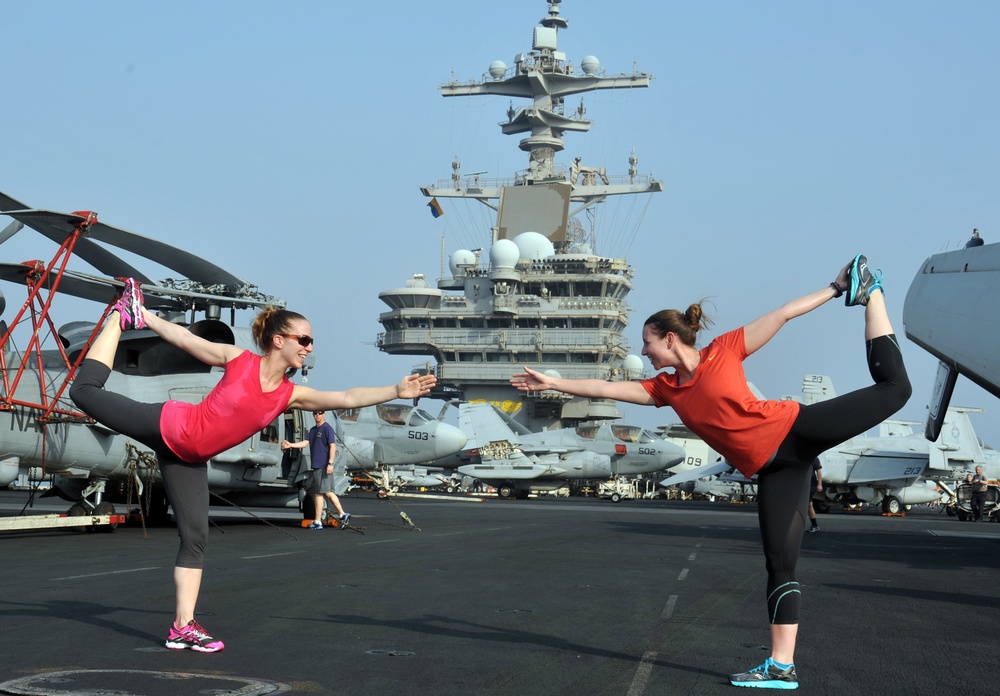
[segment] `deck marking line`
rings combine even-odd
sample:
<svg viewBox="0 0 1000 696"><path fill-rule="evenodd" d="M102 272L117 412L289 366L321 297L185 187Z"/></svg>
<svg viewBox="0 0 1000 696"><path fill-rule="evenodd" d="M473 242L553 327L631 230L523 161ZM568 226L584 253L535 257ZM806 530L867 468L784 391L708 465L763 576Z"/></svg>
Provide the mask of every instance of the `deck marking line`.
<svg viewBox="0 0 1000 696"><path fill-rule="evenodd" d="M635 675L626 696L640 696L644 693L652 672L653 662L657 659L657 650L647 650L643 654ZM678 597L677 595L671 595L668 599L660 618L660 622L655 628L649 642L650 647L655 648L665 631L667 622L671 619Z"/></svg>
<svg viewBox="0 0 1000 696"><path fill-rule="evenodd" d="M138 568L124 570L110 571L99 573L63 577L61 578L54 578L53 581L57 581L105 576L106 575L111 575L146 571L159 569L159 567L146 567L142 568Z"/></svg>

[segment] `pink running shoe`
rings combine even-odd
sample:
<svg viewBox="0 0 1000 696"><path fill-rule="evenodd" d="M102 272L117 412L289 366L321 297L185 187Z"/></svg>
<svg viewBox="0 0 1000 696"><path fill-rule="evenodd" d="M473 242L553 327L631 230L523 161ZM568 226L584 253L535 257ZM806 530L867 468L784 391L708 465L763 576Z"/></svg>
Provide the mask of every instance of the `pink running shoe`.
<svg viewBox="0 0 1000 696"><path fill-rule="evenodd" d="M131 329L142 329L146 327L142 314L143 296L138 284L133 278L126 278L123 293L113 307L118 311L120 316L120 326L123 331Z"/></svg>
<svg viewBox="0 0 1000 696"><path fill-rule="evenodd" d="M224 650L224 643L211 637L204 628L192 619L187 625L179 629L173 621L164 647L177 650L188 649L199 652L211 653Z"/></svg>

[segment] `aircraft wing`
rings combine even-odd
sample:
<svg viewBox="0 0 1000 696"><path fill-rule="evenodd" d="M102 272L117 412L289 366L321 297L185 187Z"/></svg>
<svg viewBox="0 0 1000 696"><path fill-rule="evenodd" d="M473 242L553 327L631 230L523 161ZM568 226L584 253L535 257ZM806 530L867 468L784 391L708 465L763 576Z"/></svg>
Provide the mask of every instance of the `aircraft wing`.
<svg viewBox="0 0 1000 696"><path fill-rule="evenodd" d="M699 479L724 473L733 468L729 463L724 461L708 466L689 470L669 477L661 481L659 485L664 487L681 484Z"/></svg>
<svg viewBox="0 0 1000 696"><path fill-rule="evenodd" d="M910 284L903 306L903 321L906 336L937 358L947 367L964 375L994 395L1000 397L1000 376L995 347L1000 337L1000 305L995 301L997 284L1000 279L1000 244L994 243L935 254L927 259ZM989 301L968 301L968 298L989 298ZM939 412L945 410L938 404Z"/></svg>

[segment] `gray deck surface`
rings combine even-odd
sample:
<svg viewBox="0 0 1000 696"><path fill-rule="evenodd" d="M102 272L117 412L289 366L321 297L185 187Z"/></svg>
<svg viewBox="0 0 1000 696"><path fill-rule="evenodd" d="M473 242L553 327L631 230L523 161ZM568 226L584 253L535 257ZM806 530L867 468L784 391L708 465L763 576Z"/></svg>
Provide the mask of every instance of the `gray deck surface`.
<svg viewBox="0 0 1000 696"><path fill-rule="evenodd" d="M609 502L576 498L472 503L406 499L389 502L363 496L344 499L359 531L301 529L295 512L267 513L275 527L222 510L215 514L197 619L228 647L215 655L167 650L162 646L173 611L172 565L177 545L176 529L124 526L109 534L57 530L0 533L3 573L0 582L0 693L63 694L425 694L733 694L726 675L757 665L769 654L764 602L764 572L754 505L675 501ZM804 611L796 660L802 694L898 694L999 693L1000 524L973 524L922 508L902 517L834 512L820 517L822 532L806 535L799 567ZM27 494L0 491L0 515L18 514ZM67 505L49 497L32 512L63 511ZM405 511L420 531L405 528L398 509Z"/></svg>

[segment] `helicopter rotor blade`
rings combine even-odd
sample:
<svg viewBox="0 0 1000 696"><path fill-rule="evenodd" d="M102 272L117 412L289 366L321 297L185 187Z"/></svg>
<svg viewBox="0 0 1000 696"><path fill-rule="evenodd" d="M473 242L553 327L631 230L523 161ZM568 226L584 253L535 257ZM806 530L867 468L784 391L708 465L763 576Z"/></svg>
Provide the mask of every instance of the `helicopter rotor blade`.
<svg viewBox="0 0 1000 696"><path fill-rule="evenodd" d="M105 224L98 221L91 224L76 244L73 252L103 273L115 277L132 277L144 283L151 280L135 268L115 255L90 241L95 240L120 248L156 262L181 274L188 279L207 285L244 286L245 282L218 266L194 254L165 243ZM74 213L70 214L44 210L7 210L6 214L60 245L78 226L87 222L87 217Z"/></svg>
<svg viewBox="0 0 1000 696"><path fill-rule="evenodd" d="M104 304L114 299L116 290L125 286L122 281L96 277L67 270L63 274L58 287L59 293ZM0 263L0 280L22 285L26 283L26 276L34 267L24 264ZM173 297L153 295L145 302L146 309L160 309L172 311L179 311L185 309L185 303ZM52 272L46 279L44 287L51 292L56 276Z"/></svg>
<svg viewBox="0 0 1000 696"><path fill-rule="evenodd" d="M0 244L5 242L24 227L23 223L15 220L8 225L0 234Z"/></svg>

